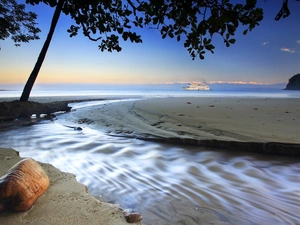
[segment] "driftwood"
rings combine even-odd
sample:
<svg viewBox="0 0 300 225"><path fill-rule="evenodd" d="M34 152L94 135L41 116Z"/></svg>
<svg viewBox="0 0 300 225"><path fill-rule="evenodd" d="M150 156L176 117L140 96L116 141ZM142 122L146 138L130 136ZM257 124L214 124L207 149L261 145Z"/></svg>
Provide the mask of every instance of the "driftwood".
<svg viewBox="0 0 300 225"><path fill-rule="evenodd" d="M48 188L50 183L47 174L39 164L38 162L31 158L29 158L21 161L12 167L5 175L0 178L0 211L7 210L21 212L29 210L36 201Z"/></svg>

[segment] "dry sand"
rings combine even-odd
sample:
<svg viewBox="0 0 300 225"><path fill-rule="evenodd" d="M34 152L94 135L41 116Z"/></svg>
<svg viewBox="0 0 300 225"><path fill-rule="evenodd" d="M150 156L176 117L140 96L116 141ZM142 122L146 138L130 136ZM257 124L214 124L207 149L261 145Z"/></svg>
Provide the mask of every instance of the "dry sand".
<svg viewBox="0 0 300 225"><path fill-rule="evenodd" d="M0 213L0 224L18 225L27 224L34 225L47 224L51 225L56 224L64 225L79 224L85 225L89 224L102 225L117 225L128 224L125 219L124 212L120 209L118 205L109 204L98 200L89 194L85 186L77 182L75 176L72 174L62 172L49 164L40 163L46 172L50 180L50 187L37 201L29 211L19 213L5 212ZM0 148L0 176L4 175L8 169L21 160L18 154L18 152L12 149L6 149ZM131 223L136 225L141 223Z"/></svg>
<svg viewBox="0 0 300 225"><path fill-rule="evenodd" d="M178 134L196 138L233 139L243 141L248 141L257 140L296 143L300 143L299 137L300 131L300 102L296 99L264 99L214 98L180 98L182 99L171 98L167 99L156 99L149 101L140 101L135 104L134 111L138 114L142 115L146 119L151 118L151 116L159 114L156 118L159 125L164 130L169 129L174 131Z"/></svg>
<svg viewBox="0 0 300 225"><path fill-rule="evenodd" d="M218 140L235 141L277 142L292 143L300 143L299 135L300 133L300 103L299 99L293 98L288 99L262 98L235 98L195 97L179 97L161 98L113 103L95 106L90 108L83 108L73 112L69 122L84 121L83 119L88 119L89 123L93 120L95 126L111 134L123 134L136 136L174 138L190 138L200 140L214 139Z"/></svg>

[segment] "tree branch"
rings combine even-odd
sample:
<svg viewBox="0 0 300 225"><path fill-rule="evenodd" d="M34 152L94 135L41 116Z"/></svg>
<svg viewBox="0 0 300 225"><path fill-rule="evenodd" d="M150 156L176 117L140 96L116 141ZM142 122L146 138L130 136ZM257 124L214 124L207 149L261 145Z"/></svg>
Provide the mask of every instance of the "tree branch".
<svg viewBox="0 0 300 225"><path fill-rule="evenodd" d="M132 8L133 10L133 14L136 16L137 7L133 4L131 0L127 0L127 1Z"/></svg>
<svg viewBox="0 0 300 225"><path fill-rule="evenodd" d="M88 36L88 39L92 41L97 42L97 41L102 39L102 37L94 38L91 37L89 33L90 33L86 27L83 21L80 21L81 27L82 25L83 33L87 38ZM78 9L76 10L79 15L80 15L80 11Z"/></svg>

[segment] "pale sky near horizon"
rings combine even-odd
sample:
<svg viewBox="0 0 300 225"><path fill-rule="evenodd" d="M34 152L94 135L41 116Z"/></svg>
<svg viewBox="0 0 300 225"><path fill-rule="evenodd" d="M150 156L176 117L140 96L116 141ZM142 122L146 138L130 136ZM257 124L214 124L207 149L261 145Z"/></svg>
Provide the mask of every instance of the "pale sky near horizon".
<svg viewBox="0 0 300 225"><path fill-rule="evenodd" d="M183 42L178 42L174 39L162 39L158 31L146 29L141 30L137 33L142 34L143 44L134 44L127 42L121 43L122 51L110 53L98 51L98 43L91 42L81 34L71 39L66 31L73 22L62 13L43 65L36 82L41 83L127 83L131 84L197 81L202 78L209 82L215 81L272 83L286 83L290 77L300 72L300 31L299 27L300 15L300 2L289 0L289 6L292 13L289 17L276 22L274 18L282 6L282 0L270 1L261 1L260 6L264 9L265 15L261 25L246 35L242 35L243 28L239 29L235 37L238 41L228 49L224 44L221 38L215 37L212 43L216 46L214 54L207 52L204 60L197 59L193 60L183 46ZM41 3L37 6L31 6L27 5L27 9L36 12L38 16L38 25L41 29L40 40L21 44L21 47L15 47L11 40L0 41L0 83L25 83L35 63L47 35L54 9Z"/></svg>

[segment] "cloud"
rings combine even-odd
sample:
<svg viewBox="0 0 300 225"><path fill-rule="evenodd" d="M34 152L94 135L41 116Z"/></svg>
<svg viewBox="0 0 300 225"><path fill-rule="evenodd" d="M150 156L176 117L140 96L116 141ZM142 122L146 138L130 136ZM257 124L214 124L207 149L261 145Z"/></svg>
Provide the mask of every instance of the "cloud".
<svg viewBox="0 0 300 225"><path fill-rule="evenodd" d="M293 53L297 52L293 49L283 47L279 50L282 51L292 53Z"/></svg>
<svg viewBox="0 0 300 225"><path fill-rule="evenodd" d="M265 83L253 81L211 81L207 83L212 84L240 84L247 85L245 84L260 85L266 85L270 83Z"/></svg>
<svg viewBox="0 0 300 225"><path fill-rule="evenodd" d="M266 45L270 42L263 42L262 45Z"/></svg>
<svg viewBox="0 0 300 225"><path fill-rule="evenodd" d="M215 80L213 81L209 81L206 83L211 84L228 84L245 85L269 85L274 83L266 83L254 81L227 81L219 80ZM182 84L186 84L192 82L199 83L204 82L206 81L173 81L169 82L155 82L150 84L159 85L163 84L165 85Z"/></svg>
<svg viewBox="0 0 300 225"><path fill-rule="evenodd" d="M296 43L299 44L300 44L300 40L296 40Z"/></svg>

